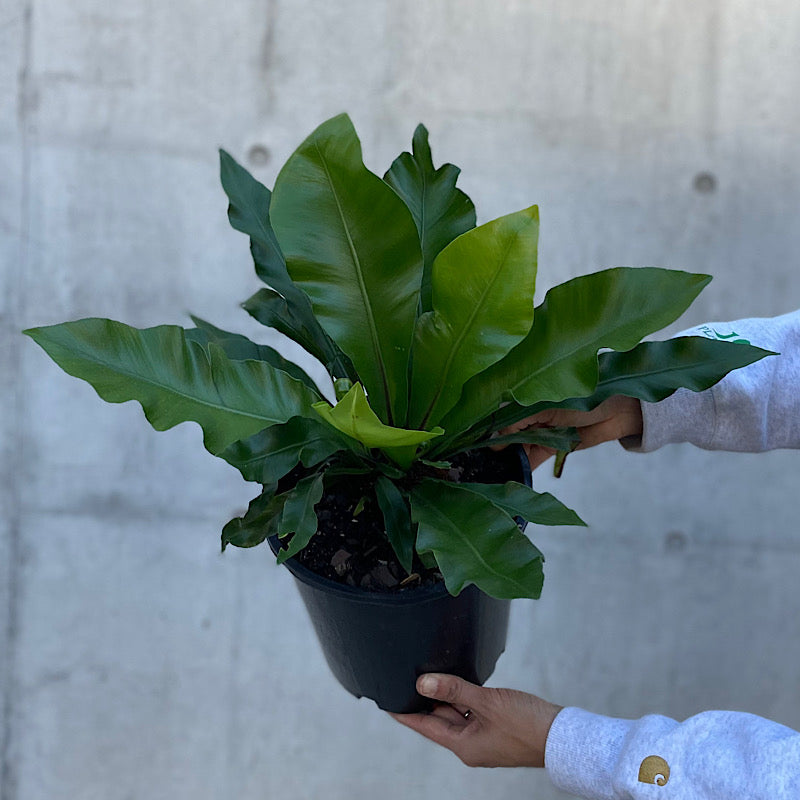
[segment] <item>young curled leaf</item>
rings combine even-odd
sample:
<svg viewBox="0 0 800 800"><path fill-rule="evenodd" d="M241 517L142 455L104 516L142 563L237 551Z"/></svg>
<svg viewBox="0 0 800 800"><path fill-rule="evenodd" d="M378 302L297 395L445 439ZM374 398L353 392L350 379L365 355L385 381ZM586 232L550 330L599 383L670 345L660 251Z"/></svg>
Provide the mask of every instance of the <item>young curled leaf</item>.
<svg viewBox="0 0 800 800"><path fill-rule="evenodd" d="M370 448L399 448L417 445L427 442L443 433L441 427L428 431L412 430L394 427L384 424L370 406L361 383L356 383L334 407L326 402L313 403L313 409L334 428Z"/></svg>

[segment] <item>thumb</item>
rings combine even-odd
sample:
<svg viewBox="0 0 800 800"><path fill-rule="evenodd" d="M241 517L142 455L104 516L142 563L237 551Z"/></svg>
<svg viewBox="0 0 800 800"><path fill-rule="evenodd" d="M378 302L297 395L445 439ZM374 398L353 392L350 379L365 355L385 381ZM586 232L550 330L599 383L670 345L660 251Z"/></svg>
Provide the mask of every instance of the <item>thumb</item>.
<svg viewBox="0 0 800 800"><path fill-rule="evenodd" d="M428 673L419 677L416 684L418 693L423 696L453 705L462 706L476 710L482 705L481 699L485 689L453 675L438 673Z"/></svg>

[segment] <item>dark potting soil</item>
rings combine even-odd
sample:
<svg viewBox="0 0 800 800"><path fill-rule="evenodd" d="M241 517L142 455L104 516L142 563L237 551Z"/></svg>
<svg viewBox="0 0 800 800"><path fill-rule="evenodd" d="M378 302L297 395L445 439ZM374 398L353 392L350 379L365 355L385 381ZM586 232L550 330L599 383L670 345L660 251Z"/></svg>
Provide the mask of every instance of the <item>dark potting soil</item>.
<svg viewBox="0 0 800 800"><path fill-rule="evenodd" d="M432 586L444 580L438 570L426 568L415 553L411 574L407 573L397 559L385 533L383 516L368 482L356 477L342 482L324 495L316 507L319 529L309 543L297 556L300 563L313 572L339 583L372 591L387 592L400 592L422 586ZM448 470L430 470L432 476L455 482L501 483L510 480L520 480L520 463L517 448L509 448L497 452L484 448L463 453L452 459L452 468Z"/></svg>

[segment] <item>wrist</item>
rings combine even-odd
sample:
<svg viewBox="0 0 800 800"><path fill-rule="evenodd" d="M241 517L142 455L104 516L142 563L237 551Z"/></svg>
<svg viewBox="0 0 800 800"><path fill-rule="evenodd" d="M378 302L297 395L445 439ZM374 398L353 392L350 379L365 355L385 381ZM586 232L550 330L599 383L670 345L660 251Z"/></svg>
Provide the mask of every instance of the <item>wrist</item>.
<svg viewBox="0 0 800 800"><path fill-rule="evenodd" d="M541 763L536 765L540 767L544 767L547 753L547 745L552 728L558 715L563 711L564 707L553 704L547 704L550 706L548 716L545 721L544 730L544 735L541 744Z"/></svg>
<svg viewBox="0 0 800 800"><path fill-rule="evenodd" d="M532 712L524 735L519 736L520 745L518 766L541 768L545 766L545 754L550 731L558 715L562 711L562 707L551 703L535 696L529 695L533 702L531 708Z"/></svg>
<svg viewBox="0 0 800 800"><path fill-rule="evenodd" d="M643 417L641 403L639 399L625 396L622 400L623 431L624 431L622 438L638 437L641 438L643 430Z"/></svg>

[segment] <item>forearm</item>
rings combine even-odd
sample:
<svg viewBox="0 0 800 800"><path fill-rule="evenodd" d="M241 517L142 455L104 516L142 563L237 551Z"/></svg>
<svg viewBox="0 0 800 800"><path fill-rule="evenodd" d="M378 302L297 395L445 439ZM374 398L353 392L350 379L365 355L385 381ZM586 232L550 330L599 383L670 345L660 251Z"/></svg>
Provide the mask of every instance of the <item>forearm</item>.
<svg viewBox="0 0 800 800"><path fill-rule="evenodd" d="M695 800L787 800L797 797L800 780L800 734L781 725L750 714L720 711L705 712L680 723L663 716L648 716L638 720L620 720L593 714L577 708L566 708L557 716L550 730L545 751L545 765L556 786L588 800L612 800L652 798L654 785L665 786L664 798L691 798Z"/></svg>
<svg viewBox="0 0 800 800"><path fill-rule="evenodd" d="M726 323L710 323L685 332L680 335L700 335L712 338L748 340L751 344L779 353L731 373L707 392L696 393L683 389L659 403L642 403L643 432L641 442L637 447L625 442L627 448L648 452L672 442L689 442L704 449L755 452L780 448L800 448L800 310L772 319L749 319Z"/></svg>

